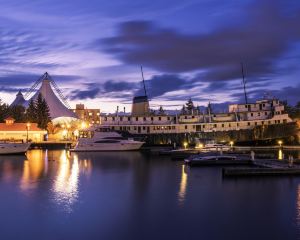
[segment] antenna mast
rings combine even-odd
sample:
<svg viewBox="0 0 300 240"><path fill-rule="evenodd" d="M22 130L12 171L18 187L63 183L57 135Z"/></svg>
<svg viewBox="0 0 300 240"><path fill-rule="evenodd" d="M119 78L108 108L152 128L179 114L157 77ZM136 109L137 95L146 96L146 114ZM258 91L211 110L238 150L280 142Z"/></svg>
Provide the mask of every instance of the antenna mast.
<svg viewBox="0 0 300 240"><path fill-rule="evenodd" d="M247 94L246 89L246 85L247 81L245 80L244 69L243 62L241 62L241 68L243 80L242 81L244 91L245 103L248 104Z"/></svg>
<svg viewBox="0 0 300 240"><path fill-rule="evenodd" d="M144 91L146 97L147 95L145 83L143 71L142 64L141 66L141 71L143 83Z"/></svg>

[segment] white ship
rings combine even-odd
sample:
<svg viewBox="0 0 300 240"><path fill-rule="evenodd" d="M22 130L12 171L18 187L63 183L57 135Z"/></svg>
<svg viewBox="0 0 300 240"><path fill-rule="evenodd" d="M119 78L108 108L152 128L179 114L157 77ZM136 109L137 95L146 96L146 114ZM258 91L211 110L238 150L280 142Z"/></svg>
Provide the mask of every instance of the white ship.
<svg viewBox="0 0 300 240"><path fill-rule="evenodd" d="M126 151L139 150L144 143L140 141L135 141L135 140L122 137L118 132L113 131L106 127L98 127L100 128L89 129L81 132L77 143L75 147L70 151L78 152L101 151Z"/></svg>
<svg viewBox="0 0 300 240"><path fill-rule="evenodd" d="M0 155L18 154L25 154L29 148L30 147L30 143L7 143L3 142L5 143L0 143Z"/></svg>

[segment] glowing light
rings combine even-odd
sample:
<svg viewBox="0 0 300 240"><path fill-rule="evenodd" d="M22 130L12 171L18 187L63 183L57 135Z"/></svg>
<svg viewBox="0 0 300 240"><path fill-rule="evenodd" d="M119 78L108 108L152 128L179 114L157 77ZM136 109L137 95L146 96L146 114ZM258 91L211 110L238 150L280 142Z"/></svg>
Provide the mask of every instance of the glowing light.
<svg viewBox="0 0 300 240"><path fill-rule="evenodd" d="M83 129L87 128L88 125L84 122L82 122L81 125L81 129Z"/></svg>
<svg viewBox="0 0 300 240"><path fill-rule="evenodd" d="M74 136L78 137L79 135L79 130L77 128L74 132Z"/></svg>
<svg viewBox="0 0 300 240"><path fill-rule="evenodd" d="M283 159L283 153L282 149L279 149L278 154L278 159L281 160Z"/></svg>
<svg viewBox="0 0 300 240"><path fill-rule="evenodd" d="M194 148L198 148L201 149L205 146L201 143L198 143L196 147Z"/></svg>
<svg viewBox="0 0 300 240"><path fill-rule="evenodd" d="M233 147L234 143L233 141L230 141L230 146Z"/></svg>
<svg viewBox="0 0 300 240"><path fill-rule="evenodd" d="M185 142L183 143L185 150L187 148L188 144L189 143Z"/></svg>
<svg viewBox="0 0 300 240"><path fill-rule="evenodd" d="M278 142L279 146L282 146L283 142L284 141L280 140Z"/></svg>
<svg viewBox="0 0 300 240"><path fill-rule="evenodd" d="M65 137L67 136L68 131L64 129L62 132L62 136Z"/></svg>
<svg viewBox="0 0 300 240"><path fill-rule="evenodd" d="M185 171L185 165L182 165L181 179L179 191L178 196L178 200L180 204L183 204L185 200L186 193L187 181L187 175Z"/></svg>

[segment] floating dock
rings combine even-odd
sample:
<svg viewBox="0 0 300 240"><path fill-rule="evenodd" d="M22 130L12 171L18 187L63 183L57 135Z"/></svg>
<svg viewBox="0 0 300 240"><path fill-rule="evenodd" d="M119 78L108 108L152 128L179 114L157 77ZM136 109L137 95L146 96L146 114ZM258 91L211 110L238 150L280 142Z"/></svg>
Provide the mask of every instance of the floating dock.
<svg viewBox="0 0 300 240"><path fill-rule="evenodd" d="M268 159L270 160L257 160L253 162L253 167L237 168L223 168L222 172L224 177L233 177L254 176L300 176L300 166L297 164L290 164L286 161L281 161L273 159Z"/></svg>

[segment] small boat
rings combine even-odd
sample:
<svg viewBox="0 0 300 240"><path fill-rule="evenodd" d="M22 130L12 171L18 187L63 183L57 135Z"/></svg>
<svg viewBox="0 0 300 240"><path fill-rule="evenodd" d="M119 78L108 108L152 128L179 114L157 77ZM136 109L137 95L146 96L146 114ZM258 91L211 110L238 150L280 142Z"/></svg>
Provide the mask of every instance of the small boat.
<svg viewBox="0 0 300 240"><path fill-rule="evenodd" d="M238 159L236 158L238 157L231 155L215 155L205 156L197 155L193 155L183 160L187 164L195 164L207 161L223 161L230 160L230 161Z"/></svg>
<svg viewBox="0 0 300 240"><path fill-rule="evenodd" d="M114 131L107 127L91 128L80 132L80 136L77 143L74 148L69 151L76 152L87 152L108 151L126 151L139 150L145 142L138 141L128 138L122 137L122 135Z"/></svg>
<svg viewBox="0 0 300 240"><path fill-rule="evenodd" d="M31 144L32 143L19 143L7 142L3 142L1 143L0 144L0 155L6 155L21 154L25 154L29 148Z"/></svg>
<svg viewBox="0 0 300 240"><path fill-rule="evenodd" d="M230 146L222 144L207 144L203 147L198 149L203 152L219 151L228 151L230 150Z"/></svg>

